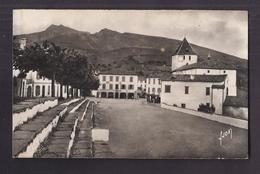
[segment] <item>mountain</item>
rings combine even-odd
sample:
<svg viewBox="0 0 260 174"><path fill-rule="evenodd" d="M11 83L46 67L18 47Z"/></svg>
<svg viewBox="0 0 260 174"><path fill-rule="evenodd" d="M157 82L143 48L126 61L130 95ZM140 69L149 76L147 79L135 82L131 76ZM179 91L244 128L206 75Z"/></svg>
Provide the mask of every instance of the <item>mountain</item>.
<svg viewBox="0 0 260 174"><path fill-rule="evenodd" d="M178 47L181 41L174 39L136 34L132 33L121 33L113 30L105 29L93 34L84 31L80 31L61 25L51 25L45 30L37 33L18 35L14 37L18 38L27 38L29 44L36 42L41 42L45 40L53 41L55 43L63 47L72 48L79 51L79 52L88 56L90 61L102 70L116 69L121 70L131 70L138 71L142 69L148 74L155 71L166 70L170 70L171 64L171 57ZM222 64L238 69L238 85L242 90L247 90L248 76L248 64L247 60L243 59L211 49L192 44L190 44L199 57L199 62L208 59L209 52L211 56L210 58L215 60Z"/></svg>

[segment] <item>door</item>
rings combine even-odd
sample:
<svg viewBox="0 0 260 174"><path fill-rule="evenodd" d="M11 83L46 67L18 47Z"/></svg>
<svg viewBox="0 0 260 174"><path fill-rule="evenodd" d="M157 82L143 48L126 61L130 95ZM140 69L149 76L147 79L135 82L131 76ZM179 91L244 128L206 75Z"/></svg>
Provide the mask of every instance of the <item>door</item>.
<svg viewBox="0 0 260 174"><path fill-rule="evenodd" d="M43 84L42 89L42 97L45 97L45 86Z"/></svg>
<svg viewBox="0 0 260 174"><path fill-rule="evenodd" d="M32 97L32 87L30 86L28 86L27 91L27 97L30 97L28 98Z"/></svg>

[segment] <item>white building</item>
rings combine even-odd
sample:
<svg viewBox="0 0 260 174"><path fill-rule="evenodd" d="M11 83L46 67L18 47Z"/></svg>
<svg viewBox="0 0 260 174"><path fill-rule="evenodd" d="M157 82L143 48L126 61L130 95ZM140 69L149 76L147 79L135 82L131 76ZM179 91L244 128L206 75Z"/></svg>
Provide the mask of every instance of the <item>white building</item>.
<svg viewBox="0 0 260 174"><path fill-rule="evenodd" d="M151 76L149 77L147 77L146 80L146 90L147 94L152 95L160 96L161 92L161 79L159 77Z"/></svg>
<svg viewBox="0 0 260 174"><path fill-rule="evenodd" d="M236 70L229 67L225 67L225 65L215 61L208 57L208 59L202 62L198 62L198 56L193 50L191 46L187 41L185 37L184 39L176 51L175 55L172 56L172 76L162 79L162 84L161 105L168 105L190 109L196 110L203 104L209 107L215 106L215 113L219 114L223 114L223 103L225 102L226 96L237 96L236 74Z"/></svg>
<svg viewBox="0 0 260 174"><path fill-rule="evenodd" d="M30 71L25 78L27 82L26 84L25 91L27 97L51 97L51 80L47 79L48 78L40 77L39 74L35 71ZM69 86L69 92L68 92L71 97L72 93L72 91L75 96L80 96L80 90L73 89L73 92L71 86ZM55 97L60 97L60 85L59 83L55 83ZM67 88L68 87L64 86L62 88L62 96L65 98L67 98Z"/></svg>
<svg viewBox="0 0 260 174"><path fill-rule="evenodd" d="M50 97L51 95L51 80L47 79L48 78L40 77L37 71L29 71L26 75L26 77L22 79L20 79L21 83L21 85L19 85L19 89L16 96L23 97ZM19 41L20 49L22 49L22 50L26 48L27 40L26 38L20 38ZM70 85L69 88L69 94L71 97L73 92L74 96L80 96L80 90L78 89L72 89ZM60 90L60 84L56 82L55 83L55 97L61 97ZM65 98L67 98L67 90L66 86L63 86L62 96Z"/></svg>
<svg viewBox="0 0 260 174"><path fill-rule="evenodd" d="M100 85L97 92L97 97L108 98L123 98L130 99L137 98L138 88L138 78L137 74L133 72L101 72L98 77L99 77Z"/></svg>
<svg viewBox="0 0 260 174"><path fill-rule="evenodd" d="M196 110L198 109L200 104L203 104L211 107L213 104L216 109L215 113L222 114L222 107L226 97L226 89L225 85L227 82L227 75L214 75L210 76L204 75L176 75L171 78L167 80L166 79L162 81L163 90L161 96L161 103L164 104L179 107L191 109Z"/></svg>
<svg viewBox="0 0 260 174"><path fill-rule="evenodd" d="M185 65L188 65L199 62L198 61L198 57L196 53L194 51L191 46L186 39L185 37L184 39L181 43L176 51L176 52L172 57L172 71L176 69Z"/></svg>
<svg viewBox="0 0 260 174"><path fill-rule="evenodd" d="M237 96L237 72L235 69L231 69L225 65L224 65L219 62L214 61L216 60L211 60L209 57L209 60L204 61L181 67L174 70L173 69L173 73L174 75L183 74L202 75L227 75L227 84L228 96Z"/></svg>

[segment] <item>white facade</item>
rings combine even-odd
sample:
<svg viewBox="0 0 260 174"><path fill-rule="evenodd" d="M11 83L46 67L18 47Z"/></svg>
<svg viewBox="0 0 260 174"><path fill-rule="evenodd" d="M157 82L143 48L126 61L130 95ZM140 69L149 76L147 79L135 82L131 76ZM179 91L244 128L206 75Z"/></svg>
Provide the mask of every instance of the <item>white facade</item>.
<svg viewBox="0 0 260 174"><path fill-rule="evenodd" d="M198 56L196 55L176 55L172 56L172 71L185 65L189 65L192 64L197 63L198 59Z"/></svg>
<svg viewBox="0 0 260 174"><path fill-rule="evenodd" d="M51 97L51 80L48 79L43 77L40 77L36 71L31 71L27 73L26 79L27 83L25 91L27 97ZM55 97L60 97L60 85L59 83L55 83ZM63 93L64 94L62 94L64 98L67 98L67 90L66 86L64 86L62 87ZM69 85L69 93L71 93L71 88ZM80 96L80 90L78 90L78 96ZM74 93L76 93L76 89L74 89Z"/></svg>
<svg viewBox="0 0 260 174"><path fill-rule="evenodd" d="M192 69L173 72L173 74L184 74L201 75L227 75L227 84L226 84L228 88L228 96L237 96L237 72L236 70L218 69L207 69L196 68Z"/></svg>
<svg viewBox="0 0 260 174"><path fill-rule="evenodd" d="M160 78L156 78L148 77L150 78L146 78L146 90L147 94L159 95L160 97L161 91L161 80Z"/></svg>
<svg viewBox="0 0 260 174"><path fill-rule="evenodd" d="M131 75L125 74L127 75L121 74L123 75L105 74L101 74L97 77L99 77L100 85L98 89L98 95L99 97L112 98L135 98L137 97L138 81L138 76L136 75Z"/></svg>
<svg viewBox="0 0 260 174"><path fill-rule="evenodd" d="M142 91L146 92L147 84L147 79L146 78L142 76L138 76L138 78L137 87L138 87L140 91Z"/></svg>
<svg viewBox="0 0 260 174"><path fill-rule="evenodd" d="M225 98L226 89L216 89L212 88L212 85L224 85L225 81L217 83L209 82L197 82L167 81L162 81L162 85L161 102L163 104L179 107L181 107L194 110L198 110L200 104L202 104L210 106L214 105L216 109L215 113L220 114L222 114L222 108ZM168 86L169 91L167 91L166 86ZM208 91L210 93L207 93L207 89Z"/></svg>
<svg viewBox="0 0 260 174"><path fill-rule="evenodd" d="M196 63L198 62L198 57L192 49L190 45L185 38L184 39L174 56L172 56L172 67L173 75L181 77L183 75L202 75L205 81L197 81L193 79L188 80L186 79L177 80L169 81L162 81L162 85L161 102L163 104L195 110L198 110L200 104L202 104L210 106L214 105L215 109L215 113L219 114L223 114L223 104L227 96L237 96L237 74L236 70L225 69L205 68L199 68L199 67L183 70L175 70L181 67ZM210 75L226 75L226 79L221 82L216 82L209 80L212 76Z"/></svg>

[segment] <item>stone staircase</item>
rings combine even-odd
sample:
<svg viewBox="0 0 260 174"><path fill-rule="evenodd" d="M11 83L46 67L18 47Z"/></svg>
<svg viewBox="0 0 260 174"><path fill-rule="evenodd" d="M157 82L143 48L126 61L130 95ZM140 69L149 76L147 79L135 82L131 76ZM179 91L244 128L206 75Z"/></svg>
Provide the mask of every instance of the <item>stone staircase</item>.
<svg viewBox="0 0 260 174"><path fill-rule="evenodd" d="M35 156L35 157L42 158L67 158L71 157L71 149L73 148L76 135L76 133L78 129L79 121L80 123L82 117L86 118L86 116L84 116L87 105L89 105L89 100L84 100L86 101L81 102L79 107L77 108L75 107L67 114L64 117L48 138L38 150L38 151ZM90 142L88 140L88 144L92 144ZM90 150L90 155L91 153L91 148ZM91 141L91 136L90 139Z"/></svg>
<svg viewBox="0 0 260 174"><path fill-rule="evenodd" d="M12 139L12 151L13 157L33 157L33 155L36 151L39 146L44 140L52 131L53 128L56 127L60 119L68 112L72 109L79 103L83 100L79 100L74 102L67 106L66 104L59 105L55 107L41 113L38 113L34 118L29 120L25 123L17 127L16 128L13 132Z"/></svg>

